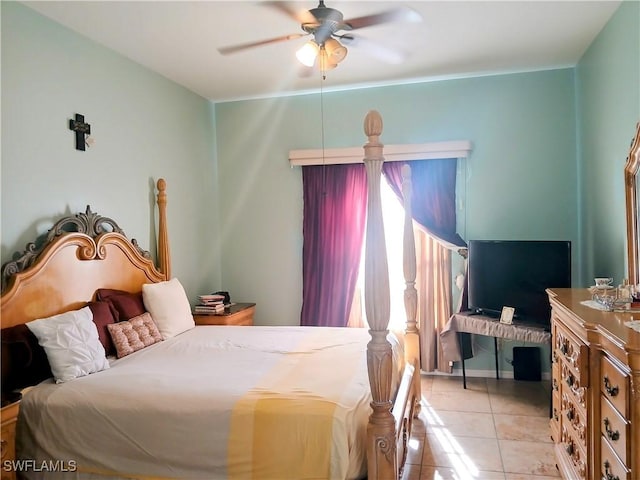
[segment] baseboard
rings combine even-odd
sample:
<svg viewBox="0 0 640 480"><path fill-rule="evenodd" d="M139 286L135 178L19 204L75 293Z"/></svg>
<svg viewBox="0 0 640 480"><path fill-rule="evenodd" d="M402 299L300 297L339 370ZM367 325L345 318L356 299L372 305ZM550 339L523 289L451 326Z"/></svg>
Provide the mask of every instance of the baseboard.
<svg viewBox="0 0 640 480"><path fill-rule="evenodd" d="M468 369L468 367L465 372L467 378L471 377L488 378L495 378L495 370ZM451 374L439 372L422 372L428 375L436 375L457 376L462 377L462 368L454 368ZM508 370L506 371L499 371L500 378L509 379L514 379L514 374L513 370ZM550 372L541 372L542 380L550 380L551 378Z"/></svg>

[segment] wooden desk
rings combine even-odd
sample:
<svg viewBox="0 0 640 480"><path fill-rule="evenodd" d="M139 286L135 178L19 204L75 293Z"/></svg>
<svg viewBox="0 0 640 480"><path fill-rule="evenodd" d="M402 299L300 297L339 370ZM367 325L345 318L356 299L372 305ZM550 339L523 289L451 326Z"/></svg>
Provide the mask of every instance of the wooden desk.
<svg viewBox="0 0 640 480"><path fill-rule="evenodd" d="M225 308L223 312L214 314L208 314L194 313L194 320L197 325L238 325L249 326L253 325L253 319L255 311L255 303L235 303L230 306Z"/></svg>
<svg viewBox="0 0 640 480"><path fill-rule="evenodd" d="M477 334L494 337L494 350L495 356L496 378L499 378L498 353L497 338L503 338L511 340L545 344L551 344L551 333L540 327L516 323L512 324L506 324L500 323L499 319L468 312L470 313L458 313L451 316L440 335L445 361L461 361L463 377L463 385L466 389L465 359L460 350L460 334L465 333Z"/></svg>

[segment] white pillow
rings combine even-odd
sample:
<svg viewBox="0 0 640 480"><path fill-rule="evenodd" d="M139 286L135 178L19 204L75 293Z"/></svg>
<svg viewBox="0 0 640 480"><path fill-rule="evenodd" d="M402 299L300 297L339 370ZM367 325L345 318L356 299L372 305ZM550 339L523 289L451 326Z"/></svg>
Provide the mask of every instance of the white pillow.
<svg viewBox="0 0 640 480"><path fill-rule="evenodd" d="M184 289L177 277L168 281L148 284L143 284L142 289L143 300L145 307L158 327L159 330L164 339L168 339L194 327L195 323L191 311L191 307Z"/></svg>
<svg viewBox="0 0 640 480"><path fill-rule="evenodd" d="M34 334L45 351L56 383L61 383L109 368L109 364L103 346L99 340L97 328L93 321L93 315L91 310L88 306L81 309L64 313L47 318L39 319L26 323L27 328Z"/></svg>

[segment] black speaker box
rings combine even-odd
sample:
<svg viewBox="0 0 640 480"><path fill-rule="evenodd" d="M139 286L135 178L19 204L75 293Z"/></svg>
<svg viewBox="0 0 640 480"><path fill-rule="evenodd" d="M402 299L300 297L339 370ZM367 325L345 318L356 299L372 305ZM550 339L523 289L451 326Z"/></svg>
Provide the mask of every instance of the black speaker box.
<svg viewBox="0 0 640 480"><path fill-rule="evenodd" d="M541 381L541 368L540 349L537 347L513 347L513 358L514 378L515 380L536 381Z"/></svg>

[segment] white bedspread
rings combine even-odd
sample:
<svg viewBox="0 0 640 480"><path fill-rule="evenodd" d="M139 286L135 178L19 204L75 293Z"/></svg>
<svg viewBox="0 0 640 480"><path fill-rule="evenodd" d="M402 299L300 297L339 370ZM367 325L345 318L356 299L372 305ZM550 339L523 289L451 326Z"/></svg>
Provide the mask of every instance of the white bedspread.
<svg viewBox="0 0 640 480"><path fill-rule="evenodd" d="M130 477L283 480L287 478L359 478L366 473L366 431L371 399L366 367L366 345L370 338L366 329L310 327L268 327L200 326L111 363L111 368L64 384L44 383L25 393L21 404L17 442L19 459L36 459L36 464L54 460L74 461L79 472L56 476L48 472L26 472L26 478L92 478L92 473L116 477L116 472ZM330 446L321 435L326 429L331 437ZM399 344L390 338L396 351Z"/></svg>

